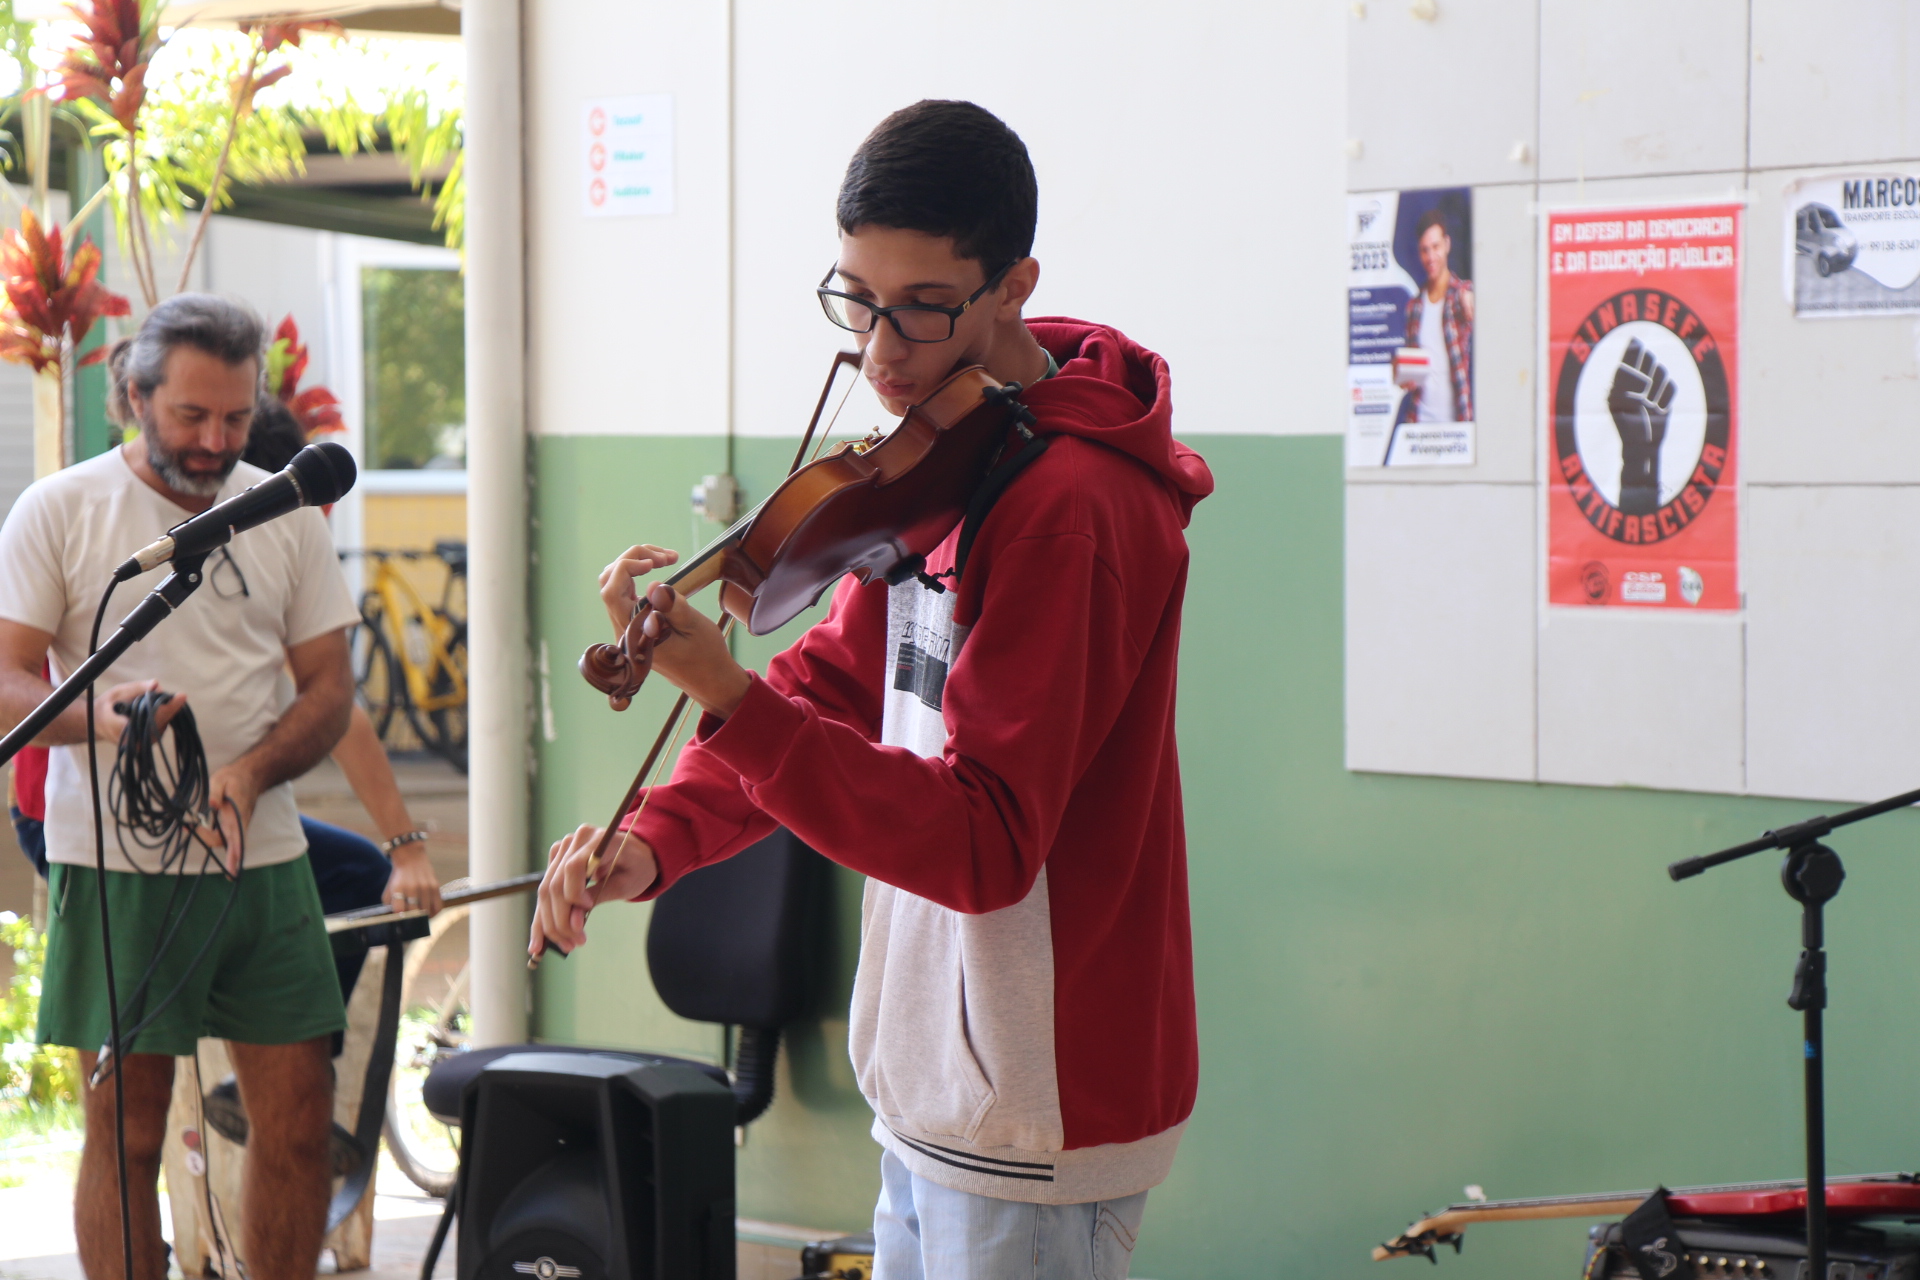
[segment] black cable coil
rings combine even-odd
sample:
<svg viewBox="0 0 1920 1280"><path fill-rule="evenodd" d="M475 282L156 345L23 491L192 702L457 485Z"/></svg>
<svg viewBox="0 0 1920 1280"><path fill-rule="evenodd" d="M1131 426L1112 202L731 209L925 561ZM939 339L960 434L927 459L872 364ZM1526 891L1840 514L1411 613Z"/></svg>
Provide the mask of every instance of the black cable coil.
<svg viewBox="0 0 1920 1280"><path fill-rule="evenodd" d="M136 871L149 875L182 871L207 806L210 772L192 708L182 706L162 731L156 731L157 714L173 695L150 691L114 708L128 719L109 781L108 805L115 817L121 851ZM130 839L142 852L159 854L159 866L149 869L128 845ZM208 847L209 858L230 874L214 848ZM172 737L170 752L162 736L169 731Z"/></svg>

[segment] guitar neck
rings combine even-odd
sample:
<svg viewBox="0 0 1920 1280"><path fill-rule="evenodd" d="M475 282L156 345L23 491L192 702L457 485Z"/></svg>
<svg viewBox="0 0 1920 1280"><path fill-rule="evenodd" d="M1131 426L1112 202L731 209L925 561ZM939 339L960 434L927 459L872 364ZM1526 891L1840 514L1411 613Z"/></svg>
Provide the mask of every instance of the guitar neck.
<svg viewBox="0 0 1920 1280"><path fill-rule="evenodd" d="M1593 1194L1494 1201L1469 1201L1448 1206L1443 1213L1457 1213L1520 1210L1561 1207L1576 1208L1597 1203L1641 1202L1654 1193L1652 1189ZM1674 1197L1793 1190L1806 1186L1804 1177L1792 1179L1668 1188L1666 1194ZM1912 1175L1901 1173L1832 1176L1829 1183L1912 1182Z"/></svg>
<svg viewBox="0 0 1920 1280"><path fill-rule="evenodd" d="M1454 1204L1409 1226L1399 1237L1373 1249L1374 1260L1411 1256L1428 1256L1435 1244L1452 1242L1467 1225L1482 1222L1538 1220L1623 1215L1630 1213L1654 1193L1652 1189L1605 1193L1491 1201L1471 1201ZM1805 1186L1804 1178L1697 1186L1669 1189L1666 1194L1673 1198L1796 1190ZM1849 1183L1911 1183L1914 1175L1898 1173L1848 1176L1834 1181Z"/></svg>

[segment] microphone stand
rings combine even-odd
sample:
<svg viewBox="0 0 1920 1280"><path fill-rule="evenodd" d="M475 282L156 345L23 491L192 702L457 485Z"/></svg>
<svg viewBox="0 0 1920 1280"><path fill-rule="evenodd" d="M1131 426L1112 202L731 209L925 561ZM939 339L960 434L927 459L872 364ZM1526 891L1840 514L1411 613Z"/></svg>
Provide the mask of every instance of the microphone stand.
<svg viewBox="0 0 1920 1280"><path fill-rule="evenodd" d="M1673 862L1667 869L1672 881L1681 881L1728 862L1771 849L1786 850L1781 869L1783 888L1802 908L1802 947L1787 1005L1803 1015L1804 1108L1805 1114L1807 1251L1809 1280L1827 1280L1827 1220L1825 1155L1823 1012L1827 1002L1823 907L1838 894L1846 875L1838 854L1819 841L1835 829L1920 802L1920 789L1830 816L1822 815L1763 834L1761 838L1710 854Z"/></svg>
<svg viewBox="0 0 1920 1280"><path fill-rule="evenodd" d="M203 582L202 568L207 552L174 559L172 572L125 617L112 635L10 732L0 739L0 766L8 762L50 724L134 644L148 635L158 624L173 613Z"/></svg>

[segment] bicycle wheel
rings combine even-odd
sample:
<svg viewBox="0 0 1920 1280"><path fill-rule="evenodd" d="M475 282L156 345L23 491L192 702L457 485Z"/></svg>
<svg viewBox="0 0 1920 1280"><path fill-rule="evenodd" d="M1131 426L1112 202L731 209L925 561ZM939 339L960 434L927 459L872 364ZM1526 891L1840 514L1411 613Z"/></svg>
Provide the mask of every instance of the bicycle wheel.
<svg viewBox="0 0 1920 1280"><path fill-rule="evenodd" d="M383 1129L388 1150L405 1176L428 1195L443 1197L450 1193L458 1171L459 1131L426 1111L422 1098L422 1084L433 1065L446 1057L466 1051L468 1027L468 970L464 963L450 980L444 971L455 957L441 954L449 933L464 939L465 908L450 908L432 922L432 937L408 948L403 1007Z"/></svg>
<svg viewBox="0 0 1920 1280"><path fill-rule="evenodd" d="M352 668L357 698L368 714L378 737L385 743L396 712L407 705L405 682L385 636L384 615L377 596L370 593L361 601L362 622L354 628L351 640Z"/></svg>
<svg viewBox="0 0 1920 1280"><path fill-rule="evenodd" d="M427 717L432 729L429 745L463 775L468 771L468 705L463 697L457 704L434 709ZM466 627L463 621L454 621L447 648L449 660L464 685L467 671ZM436 671L431 686L436 698L454 693L453 673L443 668Z"/></svg>

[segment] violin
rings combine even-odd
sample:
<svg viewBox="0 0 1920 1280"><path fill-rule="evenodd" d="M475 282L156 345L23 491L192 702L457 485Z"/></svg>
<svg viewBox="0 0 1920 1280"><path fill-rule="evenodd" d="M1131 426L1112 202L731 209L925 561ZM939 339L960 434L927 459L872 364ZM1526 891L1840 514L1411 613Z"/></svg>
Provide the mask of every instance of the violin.
<svg viewBox="0 0 1920 1280"><path fill-rule="evenodd" d="M1019 383L1001 384L977 364L957 369L890 432L842 443L816 460L800 465L840 366L860 364L859 354L838 353L792 472L774 492L663 581L688 596L718 581L721 607L756 636L770 633L813 605L830 586L851 572L862 584L878 577L896 585L924 569L924 558L953 530L1013 428L1024 434L1032 415L1018 401ZM651 607L643 594L617 642L588 647L578 664L583 677L621 711L629 705L650 671L653 640L642 627Z"/></svg>
<svg viewBox="0 0 1920 1280"><path fill-rule="evenodd" d="M1013 434L1033 445L1031 412L1019 401L1020 383L1001 384L977 364L957 369L890 431L842 444L802 465L842 365L860 366L858 353L837 353L787 478L777 489L664 581L686 596L719 582L722 611L758 636L772 632L818 601L827 589L850 572L864 583L879 577L896 586L924 570L925 558L961 521ZM642 626L652 608L643 592L616 643L588 647L578 669L617 711L627 709L651 670L654 641ZM610 824L604 829L587 864L588 887L603 883L625 846L603 865L611 840L640 805L690 702L680 694Z"/></svg>

